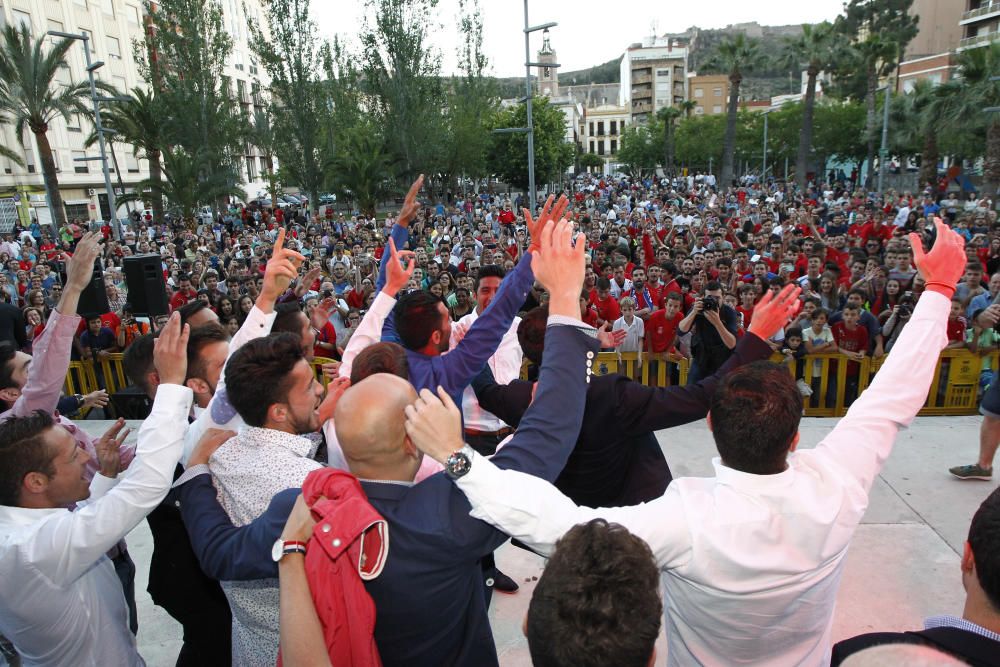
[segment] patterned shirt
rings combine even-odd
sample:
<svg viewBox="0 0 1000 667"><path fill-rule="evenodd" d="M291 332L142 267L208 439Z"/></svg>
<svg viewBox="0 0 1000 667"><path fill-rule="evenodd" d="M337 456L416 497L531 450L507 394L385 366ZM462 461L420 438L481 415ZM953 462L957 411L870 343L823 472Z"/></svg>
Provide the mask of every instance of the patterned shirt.
<svg viewBox="0 0 1000 667"><path fill-rule="evenodd" d="M930 629L942 627L951 627L977 634L1000 643L1000 634L999 634L963 618L947 615L939 615L925 618L925 629Z"/></svg>
<svg viewBox="0 0 1000 667"><path fill-rule="evenodd" d="M247 426L239 434L222 445L211 457L210 464L220 503L235 525L242 526L248 524L265 512L274 494L287 489L301 487L307 474L323 466L310 458L315 452L316 444L310 439L276 430ZM233 664L251 667L273 667L277 660L279 639L279 591L277 578L264 580L221 582L233 614Z"/></svg>

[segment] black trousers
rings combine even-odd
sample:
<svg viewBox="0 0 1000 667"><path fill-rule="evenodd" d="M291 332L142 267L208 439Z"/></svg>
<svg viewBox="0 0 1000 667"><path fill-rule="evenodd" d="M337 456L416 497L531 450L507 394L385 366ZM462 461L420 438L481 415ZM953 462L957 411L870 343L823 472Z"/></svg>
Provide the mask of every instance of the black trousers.
<svg viewBox="0 0 1000 667"><path fill-rule="evenodd" d="M136 567L127 550L123 550L119 555L112 559L116 573L121 583L126 602L129 610L129 626L131 631L136 635L138 628L137 608L135 597L135 581Z"/></svg>

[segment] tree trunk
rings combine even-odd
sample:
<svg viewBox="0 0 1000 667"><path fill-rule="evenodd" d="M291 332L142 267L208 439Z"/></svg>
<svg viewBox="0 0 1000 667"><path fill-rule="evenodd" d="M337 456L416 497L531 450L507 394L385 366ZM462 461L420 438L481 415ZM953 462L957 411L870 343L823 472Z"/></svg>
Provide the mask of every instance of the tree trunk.
<svg viewBox="0 0 1000 667"><path fill-rule="evenodd" d="M675 161L675 138L676 128L672 120L671 120L667 130L665 132L667 136L667 142L666 151L667 169L666 173L671 179L676 172Z"/></svg>
<svg viewBox="0 0 1000 667"><path fill-rule="evenodd" d="M937 165L939 157L936 134L931 130L925 137L921 155L921 160L919 176L921 184L930 183L933 187L937 180Z"/></svg>
<svg viewBox="0 0 1000 667"><path fill-rule="evenodd" d="M149 180L153 185L151 199L151 205L154 224L163 224L165 214L162 193L162 167L160 163L161 153L159 149L147 150L147 160L149 164Z"/></svg>
<svg viewBox="0 0 1000 667"><path fill-rule="evenodd" d="M873 183L874 173L875 139L875 131L877 122L876 115L876 105L877 73L873 63L868 68L866 100L866 173L864 177L864 186L869 189Z"/></svg>
<svg viewBox="0 0 1000 667"><path fill-rule="evenodd" d="M818 72L817 68L810 66L807 73L808 77L803 112L796 162L796 182L800 191L804 192L807 185L807 178L808 162L811 151L816 84Z"/></svg>
<svg viewBox="0 0 1000 667"><path fill-rule="evenodd" d="M994 209L1000 208L1000 202L998 202L997 191L1000 186L1000 120L993 120L988 127L987 132L986 151L984 165L983 191L994 203Z"/></svg>
<svg viewBox="0 0 1000 667"><path fill-rule="evenodd" d="M739 91L742 79L739 74L731 74L730 79L730 95L727 114L727 121L724 140L721 173L719 183L720 192L731 186L734 172L734 164L735 138L738 108Z"/></svg>
<svg viewBox="0 0 1000 667"><path fill-rule="evenodd" d="M40 159L45 187L48 195L52 218L57 230L66 224L65 210L59 187L55 164L50 144L47 137L47 127L39 131L32 129L35 137Z"/></svg>

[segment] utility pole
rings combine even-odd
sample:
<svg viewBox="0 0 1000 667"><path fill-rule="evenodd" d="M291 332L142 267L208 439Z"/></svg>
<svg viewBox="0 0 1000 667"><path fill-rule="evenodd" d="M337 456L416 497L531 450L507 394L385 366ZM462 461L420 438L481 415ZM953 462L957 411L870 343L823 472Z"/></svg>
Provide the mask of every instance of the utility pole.
<svg viewBox="0 0 1000 667"><path fill-rule="evenodd" d="M770 108L763 113L764 117L763 148L763 154L761 179L762 184L766 179L767 167L767 157L768 145L767 141L768 135L768 117L771 110Z"/></svg>
<svg viewBox="0 0 1000 667"><path fill-rule="evenodd" d="M115 192L112 186L107 157L106 144L104 135L105 131L101 123L100 102L125 101L131 99L127 97L98 97L94 72L104 66L104 61L93 62L91 58L90 39L87 34L79 34L56 31L46 31L49 36L78 40L83 41L86 66L90 87L94 118L94 123L99 142L100 158L75 158L74 161L101 161L103 174L110 211L110 215L115 238L120 241L122 237L121 223L117 215L117 206Z"/></svg>
<svg viewBox="0 0 1000 667"><path fill-rule="evenodd" d="M885 90L883 121L881 140L881 146L879 152L879 167L877 184L877 188L880 195L884 194L883 188L888 159L888 134L889 112L891 97L891 86L887 83Z"/></svg>

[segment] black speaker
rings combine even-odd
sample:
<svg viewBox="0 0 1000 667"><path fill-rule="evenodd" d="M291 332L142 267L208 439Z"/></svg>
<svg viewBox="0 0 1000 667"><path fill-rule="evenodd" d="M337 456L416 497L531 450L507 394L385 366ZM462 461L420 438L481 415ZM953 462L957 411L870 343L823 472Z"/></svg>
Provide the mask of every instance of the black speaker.
<svg viewBox="0 0 1000 667"><path fill-rule="evenodd" d="M161 257L156 254L145 254L125 257L123 264L124 275L128 290L128 300L131 305L135 315L145 315L151 317L168 314L169 306L164 276L162 270Z"/></svg>
<svg viewBox="0 0 1000 667"><path fill-rule="evenodd" d="M84 316L92 314L103 314L109 312L110 308L104 282L103 271L96 263L95 265L91 279L80 295L77 312Z"/></svg>

